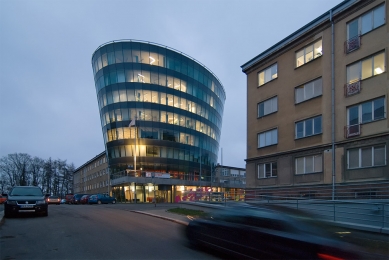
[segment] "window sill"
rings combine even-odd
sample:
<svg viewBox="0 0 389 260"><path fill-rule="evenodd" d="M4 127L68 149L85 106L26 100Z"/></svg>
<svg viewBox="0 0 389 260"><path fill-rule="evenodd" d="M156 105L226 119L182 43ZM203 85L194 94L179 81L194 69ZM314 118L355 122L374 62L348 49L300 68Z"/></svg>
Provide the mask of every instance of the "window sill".
<svg viewBox="0 0 389 260"><path fill-rule="evenodd" d="M297 140L305 139L310 137L319 136L317 135L322 135L323 133L322 132L320 133L308 136L297 138L295 138L295 142Z"/></svg>
<svg viewBox="0 0 389 260"><path fill-rule="evenodd" d="M384 167L388 165L385 164L384 165L370 166L365 167L353 168L347 168L347 170L360 170L374 168Z"/></svg>
<svg viewBox="0 0 389 260"><path fill-rule="evenodd" d="M271 179L277 178L277 176L272 176L270 177L264 177L258 178L258 180Z"/></svg>
<svg viewBox="0 0 389 260"><path fill-rule="evenodd" d="M323 56L323 54L321 54L321 55L307 62L300 66L293 68L296 70L300 68L305 66L305 65L310 63L316 60L317 60Z"/></svg>
<svg viewBox="0 0 389 260"><path fill-rule="evenodd" d="M382 118L366 122L362 122L358 124L363 125L364 125L380 121L385 120L386 120L386 115Z"/></svg>
<svg viewBox="0 0 389 260"><path fill-rule="evenodd" d="M274 111L276 112L272 112L268 114L261 116L257 117L257 119L261 119L265 117L269 116L278 112L279 111Z"/></svg>
<svg viewBox="0 0 389 260"><path fill-rule="evenodd" d="M279 143L275 143L277 144L273 144L261 147L257 147L257 149L261 149L270 147L275 146Z"/></svg>
<svg viewBox="0 0 389 260"><path fill-rule="evenodd" d="M263 86L268 84L269 83L274 81L274 80L278 79L278 75L277 77L259 86L256 87L258 88L263 87Z"/></svg>
<svg viewBox="0 0 389 260"><path fill-rule="evenodd" d="M323 174L323 171L319 171L321 172L317 172L305 173L297 174L296 172L295 176L309 175L314 174Z"/></svg>
<svg viewBox="0 0 389 260"><path fill-rule="evenodd" d="M316 99L323 96L322 95L321 93L320 95L316 96L313 97L302 101L298 103L295 103L295 105L298 105L304 103L308 101L310 101L314 99Z"/></svg>

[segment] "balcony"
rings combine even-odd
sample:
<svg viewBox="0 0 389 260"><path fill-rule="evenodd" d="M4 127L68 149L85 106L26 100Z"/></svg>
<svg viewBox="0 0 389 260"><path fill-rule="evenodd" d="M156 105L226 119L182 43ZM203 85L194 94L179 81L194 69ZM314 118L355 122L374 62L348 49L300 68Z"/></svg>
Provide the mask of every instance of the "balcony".
<svg viewBox="0 0 389 260"><path fill-rule="evenodd" d="M361 81L359 80L357 81L352 83L346 84L344 86L344 93L345 97L351 96L360 92L361 90Z"/></svg>
<svg viewBox="0 0 389 260"><path fill-rule="evenodd" d="M344 45L345 45L345 50L344 50L346 54L347 54L360 48L361 44L361 37L358 35L346 41Z"/></svg>
<svg viewBox="0 0 389 260"><path fill-rule="evenodd" d="M353 137L358 136L361 134L361 125L359 124L355 125L353 125L345 126L344 130L345 134L345 138L349 138Z"/></svg>

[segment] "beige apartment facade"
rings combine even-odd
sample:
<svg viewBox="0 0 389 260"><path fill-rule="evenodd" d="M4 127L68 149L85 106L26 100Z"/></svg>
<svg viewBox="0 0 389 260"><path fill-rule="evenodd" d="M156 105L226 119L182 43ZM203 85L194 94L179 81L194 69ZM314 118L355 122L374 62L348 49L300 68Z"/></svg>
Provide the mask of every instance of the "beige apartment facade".
<svg viewBox="0 0 389 260"><path fill-rule="evenodd" d="M387 114L389 86L389 78L387 73L389 28L386 20L388 13L387 1L382 0L370 1L359 1L352 0L343 2L275 45L243 65L242 70L247 76L247 135L246 184L247 188L262 188L273 194L280 188L289 188L289 194L299 195L299 188L332 186L333 193L336 185L364 185L388 183L389 179L388 154L389 140L389 126Z"/></svg>

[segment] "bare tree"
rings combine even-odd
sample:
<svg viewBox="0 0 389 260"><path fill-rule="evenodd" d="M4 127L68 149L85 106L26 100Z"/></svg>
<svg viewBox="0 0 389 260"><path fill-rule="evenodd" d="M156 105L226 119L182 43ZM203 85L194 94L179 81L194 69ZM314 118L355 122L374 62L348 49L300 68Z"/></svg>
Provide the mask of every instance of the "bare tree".
<svg viewBox="0 0 389 260"><path fill-rule="evenodd" d="M17 153L13 154L10 154L0 159L0 169L3 174L7 175L10 186L20 185L22 186L29 185L30 181L30 177L29 166L32 160L30 155L23 153Z"/></svg>
<svg viewBox="0 0 389 260"><path fill-rule="evenodd" d="M30 166L31 178L31 185L35 186L39 186L42 187L43 174L44 160L40 158L36 157L34 157L31 162Z"/></svg>

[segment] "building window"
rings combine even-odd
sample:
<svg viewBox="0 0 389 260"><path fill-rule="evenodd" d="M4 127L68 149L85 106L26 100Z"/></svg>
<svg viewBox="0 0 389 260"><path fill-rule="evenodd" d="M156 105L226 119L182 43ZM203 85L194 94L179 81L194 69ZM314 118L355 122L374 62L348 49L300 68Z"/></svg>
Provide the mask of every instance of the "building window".
<svg viewBox="0 0 389 260"><path fill-rule="evenodd" d="M322 132L322 116L319 116L312 118L301 121L295 123L295 138L297 139L314 135L321 134Z"/></svg>
<svg viewBox="0 0 389 260"><path fill-rule="evenodd" d="M310 61L315 59L321 56L322 54L322 38L314 43L311 44L296 52L296 67L299 67Z"/></svg>
<svg viewBox="0 0 389 260"><path fill-rule="evenodd" d="M260 148L276 144L278 143L278 129L274 129L269 131L263 132L258 134L258 148Z"/></svg>
<svg viewBox="0 0 389 260"><path fill-rule="evenodd" d="M273 163L259 164L258 165L258 177L259 179L264 178L277 177L277 163L275 162L271 162Z"/></svg>
<svg viewBox="0 0 389 260"><path fill-rule="evenodd" d="M322 77L318 79L314 80L303 85L295 88L295 103L297 104L302 102L313 98L322 95Z"/></svg>
<svg viewBox="0 0 389 260"><path fill-rule="evenodd" d="M277 63L273 65L258 73L258 86L261 86L270 81L277 78L278 77L277 68Z"/></svg>
<svg viewBox="0 0 389 260"><path fill-rule="evenodd" d="M384 24L385 22L385 10L384 5L380 5L372 10L357 18L347 24L347 39L351 39L360 35L361 35L365 34Z"/></svg>
<svg viewBox="0 0 389 260"><path fill-rule="evenodd" d="M347 152L347 156L348 162L347 160L348 169L353 169L386 165L386 145L377 145L375 146L365 147L353 149L349 149Z"/></svg>
<svg viewBox="0 0 389 260"><path fill-rule="evenodd" d="M314 156L309 156L297 158L295 160L296 174L301 174L314 173L321 172L323 171L322 166L322 155L312 155Z"/></svg>
<svg viewBox="0 0 389 260"><path fill-rule="evenodd" d="M366 102L347 108L348 124L349 126L356 125L363 123L367 123L385 118L385 99L386 98L382 97L377 99Z"/></svg>
<svg viewBox="0 0 389 260"><path fill-rule="evenodd" d="M348 84L374 76L383 73L385 70L385 54L386 53L383 52L376 54L357 62L347 66L347 82Z"/></svg>
<svg viewBox="0 0 389 260"><path fill-rule="evenodd" d="M259 103L258 106L258 117L262 117L267 115L278 111L278 98L277 96Z"/></svg>

